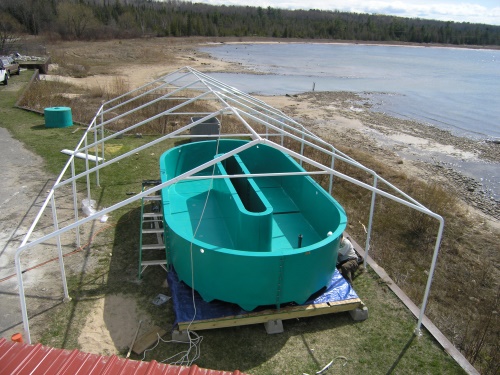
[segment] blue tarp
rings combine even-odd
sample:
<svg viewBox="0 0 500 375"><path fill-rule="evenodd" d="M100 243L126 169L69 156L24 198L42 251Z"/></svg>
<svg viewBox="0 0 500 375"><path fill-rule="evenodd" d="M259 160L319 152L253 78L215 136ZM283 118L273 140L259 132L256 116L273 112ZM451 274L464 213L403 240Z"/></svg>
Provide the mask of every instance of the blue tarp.
<svg viewBox="0 0 500 375"><path fill-rule="evenodd" d="M174 327L179 323L195 321L199 321L247 314L248 312L242 309L238 305L217 300L210 302L205 302L195 290L194 295L195 310L193 304L193 296L192 289L183 282L179 280L173 268L167 273L167 278L172 294L172 301L176 319L175 317ZM337 269L332 278L330 286L314 294L304 305L320 304L330 302L338 302L358 298L358 296L349 283L340 274ZM269 309L273 309L277 306L264 306L256 308L253 312L256 312ZM294 306L298 306L295 304L287 304L280 307Z"/></svg>

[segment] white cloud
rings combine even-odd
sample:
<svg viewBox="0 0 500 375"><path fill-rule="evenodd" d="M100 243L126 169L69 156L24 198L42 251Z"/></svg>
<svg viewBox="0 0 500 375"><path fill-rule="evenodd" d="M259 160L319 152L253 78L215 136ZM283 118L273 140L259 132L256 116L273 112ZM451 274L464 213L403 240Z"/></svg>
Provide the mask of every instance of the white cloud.
<svg viewBox="0 0 500 375"><path fill-rule="evenodd" d="M336 10L363 13L385 14L406 17L432 19L461 22L482 23L500 25L500 6L486 6L490 3L496 3L485 0L473 2L462 2L455 1L440 2L425 0L402 1L382 0L365 1L361 0L340 0L330 1L310 0L306 2L302 0L253 0L250 6L273 7L287 9L313 9ZM246 5L249 3L243 0L230 0L226 1L210 0L191 0L194 2L201 2L213 4L238 5Z"/></svg>
<svg viewBox="0 0 500 375"><path fill-rule="evenodd" d="M448 20L462 22L476 22L494 24L500 24L500 7L488 8L480 4L466 3L439 3L415 2L389 1L370 1L362 3L357 3L356 7L351 7L350 11L387 14L397 15L406 17Z"/></svg>

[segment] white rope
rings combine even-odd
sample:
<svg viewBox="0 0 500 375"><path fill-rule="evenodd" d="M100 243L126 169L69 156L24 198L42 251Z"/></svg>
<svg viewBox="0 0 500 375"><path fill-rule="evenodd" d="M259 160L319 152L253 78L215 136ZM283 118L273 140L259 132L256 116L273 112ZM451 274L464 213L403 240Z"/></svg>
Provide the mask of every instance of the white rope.
<svg viewBox="0 0 500 375"><path fill-rule="evenodd" d="M185 332L188 334L190 347L186 352L185 356L182 357L180 361L175 362L170 364L177 365L184 365L186 360L187 366L191 366L194 361L200 357L201 353L199 346L203 340L203 336L199 336L196 332L190 331L190 327L195 320L197 311L196 307L195 294L194 268L193 253L193 243L202 221L209 199L213 186L213 177L215 173L216 163L212 167L212 180L211 178L209 187L201 214L191 240L190 247L191 275L191 284L192 300L194 311L193 316ZM219 137L217 138L215 154L214 156L218 154L222 124L222 114L221 116L219 130ZM194 348L195 352L195 356L189 361L189 355ZM194 339L190 336L195 335Z"/></svg>
<svg viewBox="0 0 500 375"><path fill-rule="evenodd" d="M189 324L186 330L189 331L189 328L194 321L196 314L195 291L194 273L193 250L193 243L195 239L200 226L203 219L204 215L209 199L213 186L213 179L214 178L210 179L210 184L207 193L203 208L198 222L194 232L192 238L190 245L191 276L192 301L193 302L194 312L192 319ZM220 141L220 137L217 138L215 155L218 155L219 145ZM216 164L212 165L212 178L215 173ZM219 131L219 137L221 133L222 123L222 114L221 117Z"/></svg>
<svg viewBox="0 0 500 375"><path fill-rule="evenodd" d="M321 375L328 371L329 369L332 365L337 359L342 359L345 361L342 366L343 367L347 364L348 360L345 356L338 356L333 359L326 365L320 370L315 373L317 375ZM310 374L304 373L302 374L304 375L308 375Z"/></svg>
<svg viewBox="0 0 500 375"><path fill-rule="evenodd" d="M188 332L189 338L189 342L174 340L163 340L157 332L157 340L156 344L152 347L145 350L143 354L142 361L146 360L146 354L150 351L152 351L159 345L160 341L164 343L174 343L189 344L189 348L187 350L177 353L159 362L163 363L168 362L172 365L185 366L190 366L199 358L201 353L199 349L203 337L198 335L196 332L190 331ZM194 338L191 337L193 334Z"/></svg>
<svg viewBox="0 0 500 375"><path fill-rule="evenodd" d="M195 297L194 267L193 254L193 243L195 239L202 222L213 186L213 177L215 173L216 163L212 167L212 179L210 179L210 184L199 220L193 233L190 245L191 278L191 284L192 300L194 311L193 316L186 330L189 340L188 342L173 340L164 340L158 335L157 343L151 348L144 351L142 360L144 360L147 352L155 349L159 344L160 340L165 343L184 343L189 344L189 348L161 361L163 363L167 362L172 365L185 366L190 366L200 357L201 353L200 345L204 337L199 335L195 332L190 330L190 327L194 321L197 313ZM215 155L214 156L218 154L222 124L222 115L221 115L219 131L219 136L217 139Z"/></svg>
<svg viewBox="0 0 500 375"><path fill-rule="evenodd" d="M209 199L213 186L213 177L215 173L216 163L212 167L212 177L203 208L198 222L193 234L190 246L191 276L191 285L192 299L194 311L193 316L186 330L189 340L187 342L175 340L164 340L157 334L158 338L156 344L151 348L144 351L142 360L145 360L147 352L154 350L159 345L160 341L167 343L178 343L189 344L189 348L187 350L177 353L170 357L166 358L159 362L163 363L167 362L172 365L185 366L190 366L200 357L201 353L200 345L204 337L197 334L197 333L189 329L196 317L197 309L196 310L195 292L193 250L193 243L202 221ZM216 151L214 156L218 154L222 124L222 114L221 116L219 134L219 138L217 138Z"/></svg>

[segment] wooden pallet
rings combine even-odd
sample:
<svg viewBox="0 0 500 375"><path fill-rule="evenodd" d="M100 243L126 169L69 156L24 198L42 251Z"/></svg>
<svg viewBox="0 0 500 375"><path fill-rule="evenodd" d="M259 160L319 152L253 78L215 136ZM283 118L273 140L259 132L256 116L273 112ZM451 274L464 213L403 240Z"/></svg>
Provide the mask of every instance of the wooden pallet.
<svg viewBox="0 0 500 375"><path fill-rule="evenodd" d="M181 331L185 330L189 327L190 330L201 330L221 328L254 324L263 323L275 320L283 320L304 317L309 317L321 315L348 311L363 307L364 305L359 298L316 304L290 306L278 309L270 309L257 312L249 312L245 314L217 318L204 320L196 320L192 322L178 322L178 330Z"/></svg>

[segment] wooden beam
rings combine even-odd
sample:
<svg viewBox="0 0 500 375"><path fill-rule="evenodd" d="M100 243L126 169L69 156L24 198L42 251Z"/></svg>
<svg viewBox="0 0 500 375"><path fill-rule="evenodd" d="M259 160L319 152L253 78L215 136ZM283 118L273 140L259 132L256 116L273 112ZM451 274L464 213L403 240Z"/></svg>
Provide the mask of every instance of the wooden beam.
<svg viewBox="0 0 500 375"><path fill-rule="evenodd" d="M178 322L178 328L181 332L189 327L190 330L201 330L221 328L262 323L265 323L272 320L283 320L304 317L308 317L341 312L349 311L363 306L362 301L358 298L352 299L318 304L291 306L278 309L272 309L256 312L249 312L245 314L224 317L204 320L196 320L192 322Z"/></svg>
<svg viewBox="0 0 500 375"><path fill-rule="evenodd" d="M167 332L166 330L155 325L151 330L144 334L137 340L133 346L132 351L136 354L140 354L157 342L158 338L158 334L161 337L165 335Z"/></svg>

